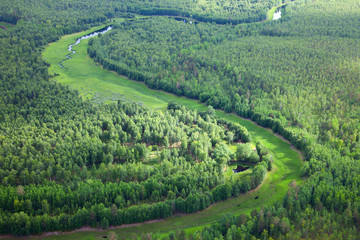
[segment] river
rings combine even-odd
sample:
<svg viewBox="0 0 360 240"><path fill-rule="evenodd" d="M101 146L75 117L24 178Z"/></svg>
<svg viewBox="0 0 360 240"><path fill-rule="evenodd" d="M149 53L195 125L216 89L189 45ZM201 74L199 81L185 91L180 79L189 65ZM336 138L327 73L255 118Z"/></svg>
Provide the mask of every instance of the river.
<svg viewBox="0 0 360 240"><path fill-rule="evenodd" d="M87 35L81 37L77 39L75 43L69 45L68 50L69 51L73 52L65 56L68 57L60 62L59 61L59 66L60 64L61 68L63 68L65 67L61 64L65 61L71 59L70 55L74 54L77 52L74 50L72 50L72 47L79 44L81 41L82 40L94 37L100 34L103 34L111 30L112 30L112 26L108 26L108 27L103 28L97 31L91 33Z"/></svg>

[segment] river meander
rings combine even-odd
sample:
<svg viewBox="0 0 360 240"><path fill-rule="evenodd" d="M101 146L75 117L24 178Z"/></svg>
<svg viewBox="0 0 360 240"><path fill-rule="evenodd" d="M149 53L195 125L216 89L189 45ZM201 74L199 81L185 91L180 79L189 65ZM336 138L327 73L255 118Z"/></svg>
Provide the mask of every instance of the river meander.
<svg viewBox="0 0 360 240"><path fill-rule="evenodd" d="M60 62L59 63L60 67L62 68L65 67L61 64L65 61L71 59L70 55L74 54L77 52L71 48L74 47L72 46L78 45L81 41L82 40L91 38L99 35L100 34L104 34L112 29L112 26L108 26L104 28L103 28L89 34L83 36L77 39L75 43L69 45L68 50L68 51L73 52L65 56L67 57Z"/></svg>
<svg viewBox="0 0 360 240"><path fill-rule="evenodd" d="M262 206L272 204L278 200L282 200L287 191L289 183L295 179L299 185L303 181L299 175L302 162L300 154L291 148L290 144L274 134L271 130L265 129L248 120L239 117L233 114L228 114L216 109L216 116L232 122L237 122L245 126L252 135L255 140L260 140L275 155L274 170L270 172L261 187L254 191L217 203L206 209L197 213L171 217L163 220L127 226L122 226L112 229L123 238L129 238L135 235L139 237L143 234L150 232L166 233L180 229L192 232L218 219L225 213L239 214L248 213L253 209L258 209ZM102 28L94 28L88 31L62 37L59 41L48 45L43 52L43 58L50 64L49 73L55 75L53 81L68 85L72 88L78 90L81 97L85 100L96 100L96 96L105 99L102 103L109 103L119 98L139 102L152 108L165 108L169 101L175 101L192 109L203 110L207 107L198 101L147 88L143 83L133 81L103 68L92 60L87 54L88 37L70 49L76 51L71 60L63 62L64 68L60 67L58 63L67 55L69 45L73 44L79 38ZM38 237L32 237L32 239L74 239L96 239L107 234L108 230L84 229L71 233Z"/></svg>

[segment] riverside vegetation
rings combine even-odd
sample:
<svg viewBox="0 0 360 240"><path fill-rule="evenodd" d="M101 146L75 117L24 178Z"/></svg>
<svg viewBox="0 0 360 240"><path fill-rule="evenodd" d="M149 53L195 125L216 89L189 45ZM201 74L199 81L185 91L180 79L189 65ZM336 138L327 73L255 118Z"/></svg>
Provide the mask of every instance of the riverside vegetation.
<svg viewBox="0 0 360 240"><path fill-rule="evenodd" d="M275 170L268 173L266 179L258 190L239 195L239 197L216 203L207 209L195 214L176 216L161 221L132 226L118 228L114 231L123 238L130 238L134 234L139 236L155 230L164 234L173 229L186 229L186 231L193 231L220 218L224 213L229 212L236 214L249 213L251 209L258 208L267 204L271 204L283 198L288 188L288 183L295 179L300 184L299 171L302 165L297 153L289 148L289 144L247 120L242 119L234 115L215 110L216 116L232 123L239 123L247 128L253 139L262 143L274 154L273 162ZM55 43L50 44L43 53L44 59L51 64L48 73L56 75L53 79L79 90L84 99L88 99L94 103L99 103L113 101L117 99L134 99L137 103L146 105L155 108L163 108L167 106L167 102L174 101L197 111L206 111L207 109L204 105L193 100L150 89L141 83L126 79L114 73L101 68L88 57L86 51L88 39L83 41L75 47L76 53L70 61L64 61L64 68L59 68L58 63L67 53L67 46L75 42L78 37L86 34L89 32L82 32L77 34L65 36ZM74 233L70 237L79 236L88 239L104 236L105 233L92 231L90 232ZM227 167L226 177L230 177L231 169ZM64 234L60 239L69 237Z"/></svg>
<svg viewBox="0 0 360 240"><path fill-rule="evenodd" d="M43 0L25 6L19 1L1 1L1 21L11 23L11 27L0 31L1 123L1 171L0 232L21 235L57 230L71 230L85 225L107 227L113 224L129 223L169 216L177 212L194 212L207 207L210 203L240 194L256 187L264 177L267 169L271 169L271 157L261 143L257 143L255 152L249 144L240 144L236 155L228 149L234 141L248 142L252 138L245 127L215 118L212 106L201 112L193 111L172 103L168 105L168 110L154 110L120 101L114 104L98 105L80 98L77 92L49 80L47 65L41 58L41 47L65 34L81 31L104 23L112 17L132 17L134 13L145 13L143 6L151 10L151 14L171 15L166 3L135 2L131 5L113 1L89 2ZM89 42L88 54L105 67L135 80L143 81L150 87L197 99L209 105L250 118L263 126L272 128L304 153L305 163L300 172L309 179L300 187L293 181L282 200L240 216L225 215L217 222L191 232L179 231L164 235L148 234L143 237L191 239L311 238L354 239L359 237L359 160L360 156L359 91L359 3L353 0L312 2L299 0L287 5L282 11L283 19L274 22L233 25L215 25L219 16L230 20L226 12L238 10L235 6L229 11L210 1L204 2L207 7L193 10L189 15L208 14L208 23L189 24L162 17L153 17L114 24L114 30ZM232 180L224 177L223 168L231 159L260 162L249 174ZM245 10L233 18L241 19L244 15L258 16L261 11L250 13ZM186 13L190 8L176 3L173 8ZM280 4L271 1L265 9ZM267 2L255 1L260 6L265 6Z"/></svg>

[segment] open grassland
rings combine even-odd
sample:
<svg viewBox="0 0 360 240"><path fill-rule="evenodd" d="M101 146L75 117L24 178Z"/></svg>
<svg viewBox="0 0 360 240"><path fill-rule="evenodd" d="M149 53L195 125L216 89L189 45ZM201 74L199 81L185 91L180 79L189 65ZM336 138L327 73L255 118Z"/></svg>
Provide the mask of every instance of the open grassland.
<svg viewBox="0 0 360 240"><path fill-rule="evenodd" d="M142 83L135 82L127 79L107 70L103 69L97 64L92 61L87 54L87 44L88 40L82 40L81 44L73 47L76 52L74 55L70 55L73 59L62 62L63 70L58 63L66 58L66 54L71 53L67 51L69 45L75 42L78 37L85 35L97 29L96 28L82 33L64 36L59 42L49 44L43 54L44 60L50 64L49 73L54 75L60 74L52 79L58 82L69 85L70 87L79 91L81 97L85 100L92 100L98 103L105 103L120 99L124 99L141 103L153 108L161 108L166 107L168 101L174 100L179 103L190 107L195 101L177 97L166 93L152 90L148 88ZM201 105L200 109L203 110L207 108Z"/></svg>
<svg viewBox="0 0 360 240"><path fill-rule="evenodd" d="M122 238L130 238L135 235L139 236L149 232L158 232L162 234L181 229L192 232L218 219L224 214L229 213L235 214L248 213L253 209L258 209L263 206L282 199L288 190L288 185L293 179L299 184L303 183L299 173L302 163L300 154L291 148L290 144L275 135L269 130L260 127L248 120L217 110L216 114L218 118L222 118L232 122L238 122L247 128L255 140L260 140L275 156L274 169L268 174L266 179L260 188L237 197L215 204L199 213L171 217L165 220L102 231L85 231L42 237L32 237L32 239L69 239L71 234L71 239L98 239L114 230ZM76 51L71 60L63 61L63 70L58 64L67 54L68 45L75 42L77 38L95 30L95 28L88 31L65 36L58 41L47 46L43 53L44 60L50 64L49 73L55 75L54 81L68 85L72 88L78 90L81 97L85 100L91 100L97 103L106 103L120 99L125 99L141 103L152 108L165 108L169 101L174 101L191 109L204 110L208 108L197 101L159 91L149 89L144 84L130 80L104 69L92 61L87 54L87 40L83 40L79 45L72 47Z"/></svg>

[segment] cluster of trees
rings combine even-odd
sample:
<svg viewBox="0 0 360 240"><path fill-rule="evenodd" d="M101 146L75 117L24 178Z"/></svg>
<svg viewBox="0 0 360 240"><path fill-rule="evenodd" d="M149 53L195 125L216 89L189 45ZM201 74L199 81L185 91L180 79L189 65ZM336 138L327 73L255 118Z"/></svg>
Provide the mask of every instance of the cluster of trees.
<svg viewBox="0 0 360 240"><path fill-rule="evenodd" d="M219 184L211 190L202 191L193 188L187 196L183 189L180 194L175 188L174 192L169 190L164 201L158 201L159 197L158 187L179 183L179 190L184 181L184 175L179 176L174 180L166 178L168 182L163 184L154 180L145 182L140 188L134 183L128 186L124 183L109 183L104 186L102 182L90 179L83 183L61 186L49 183L48 186L32 186L25 187L19 186L14 189L2 188L1 207L13 213L2 212L0 219L0 227L1 233L11 233L17 235L37 234L42 232L55 231L67 231L86 226L107 228L111 225L118 225L138 222L167 217L177 213L192 213L206 208L214 202L224 200L232 196L236 196L257 187L265 177L266 171L264 163L255 167L251 175L241 182ZM195 182L206 180L206 172L194 177L190 176L195 174L196 170L187 175ZM149 201L140 201L137 197L149 191L153 191ZM13 204L9 204L14 199Z"/></svg>
<svg viewBox="0 0 360 240"><path fill-rule="evenodd" d="M240 144L238 145L236 151L236 160L241 162L245 162L249 163L256 164L261 161L265 161L270 164L270 169L273 156L272 155L263 144L259 141L256 143L256 147L251 144L252 143Z"/></svg>
<svg viewBox="0 0 360 240"><path fill-rule="evenodd" d="M116 225L139 222L167 217L177 213L192 213L206 208L211 204L217 201L224 200L232 196L236 196L257 187L265 177L266 171L264 164L260 164L254 168L252 174L241 182L219 184L211 190L207 187L197 189L192 188L188 195L184 187L179 194L177 189L181 189L188 179L193 183L198 181L200 185L217 177L206 178L210 172L199 172L199 167L193 166L189 174L183 171L174 177L163 177L163 183L156 180L149 180L139 184L133 183L127 184L122 182L118 183L109 183L105 185L99 181L89 179L84 183L73 184L64 186L50 183L46 186L34 186L11 188L2 188L1 208L8 210L0 215L0 227L1 233L10 233L18 235L34 234L51 231L67 231L86 226L106 228L110 225ZM168 190L170 185L175 186L174 191ZM164 171L168 170L169 162L166 166ZM148 197L146 201L138 199ZM175 168L182 168L178 164ZM151 192L151 196L145 196ZM164 192L167 196L161 196ZM194 176L197 172L199 176Z"/></svg>

